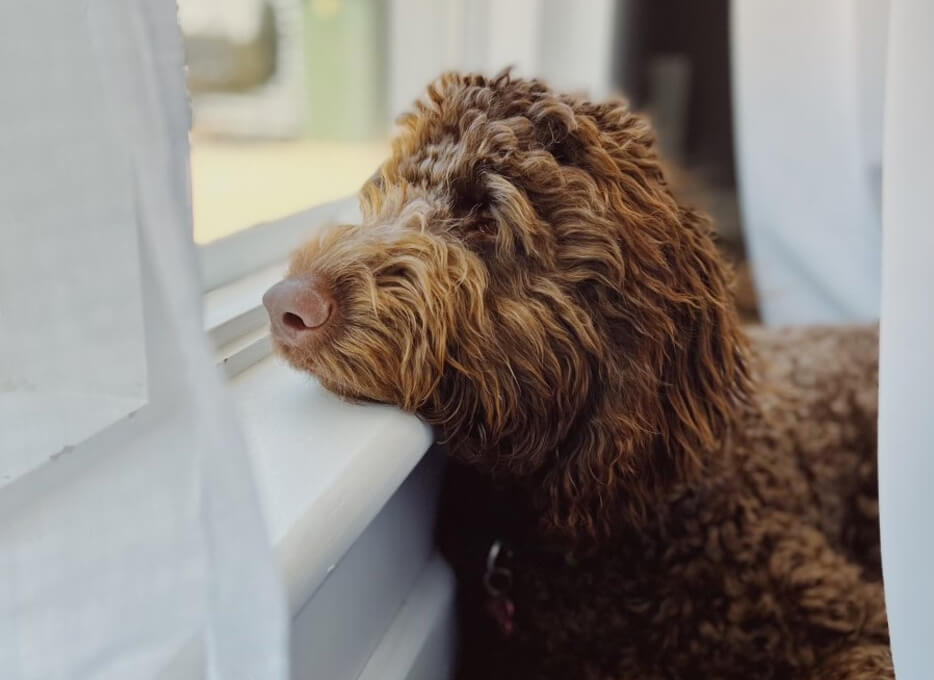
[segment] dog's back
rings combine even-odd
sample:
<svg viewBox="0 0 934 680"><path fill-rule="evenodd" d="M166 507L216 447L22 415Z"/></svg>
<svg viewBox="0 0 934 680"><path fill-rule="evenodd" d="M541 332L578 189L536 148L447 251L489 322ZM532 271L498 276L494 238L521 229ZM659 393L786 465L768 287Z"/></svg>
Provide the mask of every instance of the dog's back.
<svg viewBox="0 0 934 680"><path fill-rule="evenodd" d="M509 490L497 492L486 477L458 468L451 471L445 493L444 545L460 575L467 677L737 677L821 677L826 670L853 667L852 678L884 677L891 672L880 573L875 468L877 330L873 327L750 330L756 386L718 457L712 457L702 479L674 491L659 515L635 530L625 530L594 553L576 559L523 539L516 521L523 510ZM482 585L487 547L498 538L518 544L506 564L515 582L508 596L515 605L515 633L508 639L499 638L497 621L484 610L491 600Z"/></svg>
<svg viewBox="0 0 934 680"><path fill-rule="evenodd" d="M822 531L834 545L876 577L881 578L879 543L876 460L878 371L878 329L876 325L842 327L810 327L771 329L752 329L749 333L760 362L761 381L756 398L768 431L766 447L750 444L748 449L764 449L761 454L774 459L771 465L776 469L792 464L808 485L800 497L797 511ZM796 493L780 484L761 484L760 493L778 508Z"/></svg>

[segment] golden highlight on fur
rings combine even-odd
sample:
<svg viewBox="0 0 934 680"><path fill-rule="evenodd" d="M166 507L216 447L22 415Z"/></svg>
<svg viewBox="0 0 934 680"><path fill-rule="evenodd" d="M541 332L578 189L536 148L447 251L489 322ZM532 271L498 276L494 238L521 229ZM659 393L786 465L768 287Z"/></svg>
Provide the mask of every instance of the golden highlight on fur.
<svg viewBox="0 0 934 680"><path fill-rule="evenodd" d="M454 459L479 475L495 513L484 521L466 498L452 532L462 538L449 554L468 594L484 551L467 555L468 535L486 542L500 532L575 557L569 562L519 552L527 577L516 576L517 640L502 642L471 634L473 600L464 604L466 637L480 641L477 677L713 678L818 677L891 677L881 591L874 560L853 567L838 551L857 542L872 553L878 541L872 507L857 518L842 509L867 488L875 469L862 464L874 455L874 430L844 428L818 446L805 442L782 458L775 454L820 410L825 396L797 398L791 375L768 368L773 357L828 342L820 334L771 345L766 336L751 350L733 307L729 271L717 252L709 219L675 201L663 175L648 122L619 101L595 104L504 73L494 78L448 73L432 84L413 112L402 117L390 157L361 191L362 224L328 229L295 253L289 274L313 281L336 302L329 322L296 344L277 346L283 357L341 396L395 404L434 425ZM868 343L830 334L839 357L852 354L851 377L826 373L842 395L874 389L874 339ZM848 401L831 421L857 418ZM856 471L828 469L826 460L856 466ZM858 409L862 423L873 417L873 404ZM819 516L823 506L837 508L831 522Z"/></svg>

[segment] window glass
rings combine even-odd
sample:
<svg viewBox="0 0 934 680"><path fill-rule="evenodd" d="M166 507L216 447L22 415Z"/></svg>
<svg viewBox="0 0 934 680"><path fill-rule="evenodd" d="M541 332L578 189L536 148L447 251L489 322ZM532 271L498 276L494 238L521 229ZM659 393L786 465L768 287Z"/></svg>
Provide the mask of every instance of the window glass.
<svg viewBox="0 0 934 680"><path fill-rule="evenodd" d="M361 0L180 0L180 19L185 43L192 108L191 161L195 241L204 244L257 224L286 216L311 206L354 193L388 154L389 118L386 89L387 3Z"/></svg>

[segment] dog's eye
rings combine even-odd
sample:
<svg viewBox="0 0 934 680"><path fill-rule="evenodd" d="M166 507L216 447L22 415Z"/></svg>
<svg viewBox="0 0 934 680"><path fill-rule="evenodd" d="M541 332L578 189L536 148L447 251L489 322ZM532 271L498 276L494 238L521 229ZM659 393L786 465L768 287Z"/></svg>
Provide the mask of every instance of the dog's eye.
<svg viewBox="0 0 934 680"><path fill-rule="evenodd" d="M560 166L578 166L585 151L584 145L562 125L554 122L545 122L537 131L538 142L541 148L551 154Z"/></svg>
<svg viewBox="0 0 934 680"><path fill-rule="evenodd" d="M464 178L453 183L453 193L451 207L453 214L458 217L463 217L472 213L476 214L486 209L489 204L489 195L486 189L478 180Z"/></svg>
<svg viewBox="0 0 934 680"><path fill-rule="evenodd" d="M410 281L413 277L413 271L407 266L390 263L376 270L376 273L379 279L384 282L401 281Z"/></svg>
<svg viewBox="0 0 934 680"><path fill-rule="evenodd" d="M551 145L550 152L559 164L565 166L576 166L580 159L583 149L581 143L570 135L568 135Z"/></svg>

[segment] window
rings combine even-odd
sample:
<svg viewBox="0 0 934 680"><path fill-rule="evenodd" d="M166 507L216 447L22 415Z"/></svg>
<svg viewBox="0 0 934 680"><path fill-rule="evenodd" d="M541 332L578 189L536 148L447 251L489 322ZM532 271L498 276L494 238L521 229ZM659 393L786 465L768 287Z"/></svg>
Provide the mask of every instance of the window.
<svg viewBox="0 0 934 680"><path fill-rule="evenodd" d="M607 89L612 3L606 1L571 10L558 3L522 0L504 6L491 2L396 0L180 0L180 12L191 96L191 162L194 241L199 244L203 287L224 305L207 304L215 343L220 346L261 330L266 320L258 303L263 287L276 278L289 252L322 223L356 219L356 191L387 155L392 118L418 97L427 83L447 67L492 72L513 63L519 73L544 75L561 87L587 87L599 94ZM4 224L0 301L3 346L0 403L5 420L19 426L3 429L3 448L17 452L4 458L0 484L7 483L147 404L154 373L149 363L140 236L131 226L137 218L131 166L119 138L107 131L109 110L92 38L74 33L47 51L32 50L13 33L4 43L4 55L29 61L30 76L12 79L2 95L7 125L0 161L9 169L0 192L0 216ZM79 75L67 83L56 77L56 64L72 61ZM68 101L87 113L61 124L56 115ZM91 239L79 229L61 232L61 223L96 225ZM184 129L186 110L181 100L172 109L173 123ZM36 191L52 186L59 200L36 202ZM592 35L589 41L555 39L561 31ZM224 289L251 276L253 283L234 296ZM23 279L33 279L32 297L17 294ZM81 260L95 276L64 265ZM180 177L176 191L188 191ZM88 167L103 168L95 177Z"/></svg>
<svg viewBox="0 0 934 680"><path fill-rule="evenodd" d="M434 77L451 67L493 73L510 64L521 74L545 75L560 88L585 88L601 96L610 88L609 53L613 23L613 2L598 0L581 7L535 0L481 1L449 0L180 0L180 18L187 54L192 107L191 160L195 242L201 245L202 279L207 291L279 262L318 225L329 220L355 219L355 192L388 155L393 118L408 107Z"/></svg>
<svg viewBox="0 0 934 680"><path fill-rule="evenodd" d="M254 225L291 215L308 207L353 194L387 154L389 127L384 83L385 3L283 0L181 0L180 15L188 61L188 78L193 110L191 153L195 242L208 243Z"/></svg>

